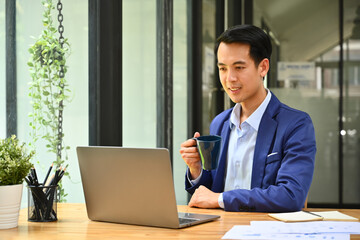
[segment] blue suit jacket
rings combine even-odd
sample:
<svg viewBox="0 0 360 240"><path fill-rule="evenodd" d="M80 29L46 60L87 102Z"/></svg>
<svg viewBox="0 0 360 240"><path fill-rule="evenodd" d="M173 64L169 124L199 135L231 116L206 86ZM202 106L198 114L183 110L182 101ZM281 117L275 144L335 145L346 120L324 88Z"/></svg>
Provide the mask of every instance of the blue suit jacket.
<svg viewBox="0 0 360 240"><path fill-rule="evenodd" d="M265 111L260 123L254 153L251 186L251 190L240 189L229 191L223 193L223 198L226 211L245 211L276 212L295 211L299 210L303 207L312 181L314 166L316 147L314 128L311 119L308 114L298 110L293 109L280 102L272 92L271 99ZM210 134L221 135L222 139L222 148L220 154L219 164L217 170L207 171L204 170L201 178L198 184L193 186L186 180L186 190L192 194L201 184L215 192L221 193L224 189L226 170L227 153L230 131L229 120L232 109L228 109L215 117L210 126Z"/></svg>

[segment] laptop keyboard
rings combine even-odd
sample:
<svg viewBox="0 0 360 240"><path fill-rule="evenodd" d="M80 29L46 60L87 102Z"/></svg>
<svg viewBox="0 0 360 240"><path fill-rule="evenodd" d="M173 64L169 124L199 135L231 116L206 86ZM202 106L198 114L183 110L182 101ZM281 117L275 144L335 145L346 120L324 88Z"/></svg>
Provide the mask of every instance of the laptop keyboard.
<svg viewBox="0 0 360 240"><path fill-rule="evenodd" d="M181 224L185 224L194 222L199 220L200 219L188 218L179 218L179 223Z"/></svg>

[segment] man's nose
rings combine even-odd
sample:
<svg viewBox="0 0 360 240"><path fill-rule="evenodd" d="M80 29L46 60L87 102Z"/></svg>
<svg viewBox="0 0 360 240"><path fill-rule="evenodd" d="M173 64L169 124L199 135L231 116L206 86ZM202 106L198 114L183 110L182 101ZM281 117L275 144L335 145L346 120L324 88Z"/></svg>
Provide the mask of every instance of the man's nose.
<svg viewBox="0 0 360 240"><path fill-rule="evenodd" d="M230 81L236 81L236 79L237 79L234 71L229 69L228 72L227 80Z"/></svg>

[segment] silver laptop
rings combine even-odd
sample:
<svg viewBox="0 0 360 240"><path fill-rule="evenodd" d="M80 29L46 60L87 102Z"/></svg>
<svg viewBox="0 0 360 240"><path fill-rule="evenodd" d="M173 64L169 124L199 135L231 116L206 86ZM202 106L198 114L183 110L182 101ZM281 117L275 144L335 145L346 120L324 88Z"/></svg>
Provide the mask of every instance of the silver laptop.
<svg viewBox="0 0 360 240"><path fill-rule="evenodd" d="M90 220L161 227L170 228L181 228L213 220L221 216L187 213L178 213L177 208L170 160L168 149L157 148L151 149L141 148L107 147L77 147L77 152L87 211L88 216Z"/></svg>

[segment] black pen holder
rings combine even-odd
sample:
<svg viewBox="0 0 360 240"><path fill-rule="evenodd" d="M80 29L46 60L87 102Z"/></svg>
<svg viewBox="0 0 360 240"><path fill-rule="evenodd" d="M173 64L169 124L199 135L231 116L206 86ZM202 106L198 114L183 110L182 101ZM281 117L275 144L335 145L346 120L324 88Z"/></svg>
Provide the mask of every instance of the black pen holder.
<svg viewBox="0 0 360 240"><path fill-rule="evenodd" d="M28 221L37 222L46 222L57 221L57 188L56 184L51 186L28 186Z"/></svg>

